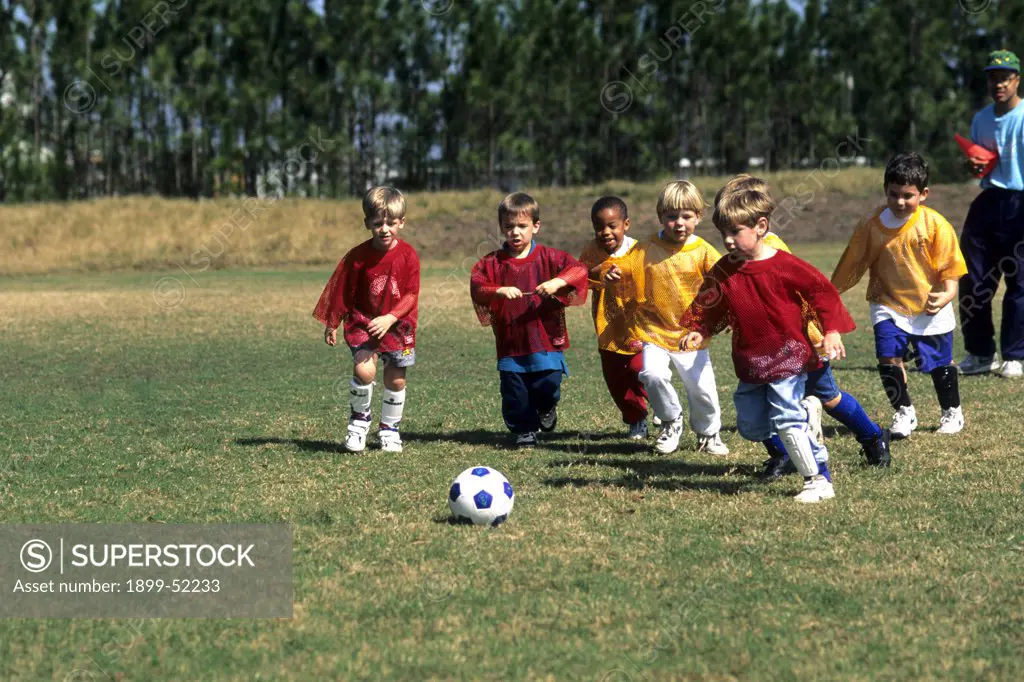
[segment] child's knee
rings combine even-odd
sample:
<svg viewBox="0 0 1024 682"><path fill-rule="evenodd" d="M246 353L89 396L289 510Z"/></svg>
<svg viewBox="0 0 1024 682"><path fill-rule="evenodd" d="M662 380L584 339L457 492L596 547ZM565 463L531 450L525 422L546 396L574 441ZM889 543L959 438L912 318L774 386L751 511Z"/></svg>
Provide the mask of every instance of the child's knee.
<svg viewBox="0 0 1024 682"><path fill-rule="evenodd" d="M639 372L638 377L642 384L646 386L671 382L671 369L667 368L660 370L656 368L645 367Z"/></svg>
<svg viewBox="0 0 1024 682"><path fill-rule="evenodd" d="M386 366L384 370L384 384L387 389L394 391L400 391L405 389L406 385L406 369L403 367L398 367Z"/></svg>
<svg viewBox="0 0 1024 682"><path fill-rule="evenodd" d="M363 351L358 351L354 358L353 376L357 381L363 384L370 384L374 382L376 375L376 355Z"/></svg>
<svg viewBox="0 0 1024 682"><path fill-rule="evenodd" d="M758 424L748 421L737 419L737 430L744 439L755 442L761 442L771 437L771 430L765 424Z"/></svg>

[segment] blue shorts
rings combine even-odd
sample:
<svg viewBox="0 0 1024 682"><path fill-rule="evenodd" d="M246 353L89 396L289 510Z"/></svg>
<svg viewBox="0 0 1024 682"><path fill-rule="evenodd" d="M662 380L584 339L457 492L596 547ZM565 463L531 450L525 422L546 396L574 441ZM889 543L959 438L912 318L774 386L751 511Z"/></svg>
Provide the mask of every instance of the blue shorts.
<svg viewBox="0 0 1024 682"><path fill-rule="evenodd" d="M880 322L874 326L876 358L903 358L909 344L916 352L916 361L919 371L929 373L934 369L951 365L953 361L953 338L952 331L944 334L922 336L911 334L897 327L893 321L888 319Z"/></svg>
<svg viewBox="0 0 1024 682"><path fill-rule="evenodd" d="M822 368L808 372L805 391L806 395L811 395L818 398L822 403L826 403L840 396L841 392L837 385L829 362L824 359Z"/></svg>

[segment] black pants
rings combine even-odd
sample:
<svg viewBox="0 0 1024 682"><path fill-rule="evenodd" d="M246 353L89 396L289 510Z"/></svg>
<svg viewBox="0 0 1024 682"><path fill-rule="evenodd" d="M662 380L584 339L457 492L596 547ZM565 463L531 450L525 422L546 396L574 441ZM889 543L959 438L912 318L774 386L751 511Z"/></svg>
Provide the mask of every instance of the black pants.
<svg viewBox="0 0 1024 682"><path fill-rule="evenodd" d="M1004 360L1024 360L1024 192L998 189L987 189L973 201L969 210L961 239L961 248L969 272L960 280L959 291L960 320L967 352L979 356L992 356L996 350L995 333L992 316L992 303L1001 279L1005 280L1006 290L1002 306L1002 318L1000 334L1000 348Z"/></svg>

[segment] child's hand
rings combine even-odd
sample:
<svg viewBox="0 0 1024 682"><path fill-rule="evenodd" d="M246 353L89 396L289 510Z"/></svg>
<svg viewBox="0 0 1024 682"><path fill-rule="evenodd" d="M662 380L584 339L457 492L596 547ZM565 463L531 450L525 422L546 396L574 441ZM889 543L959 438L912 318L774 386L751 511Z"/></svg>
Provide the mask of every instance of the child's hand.
<svg viewBox="0 0 1024 682"><path fill-rule="evenodd" d="M368 325L367 329L370 335L377 339L382 339L389 329L398 320L393 314L386 314L372 319Z"/></svg>
<svg viewBox="0 0 1024 682"><path fill-rule="evenodd" d="M535 288L535 293L544 298L553 296L568 284L562 278L553 278L553 279L543 282Z"/></svg>
<svg viewBox="0 0 1024 682"><path fill-rule="evenodd" d="M930 315L934 315L941 311L947 304L951 302L956 294L955 290L951 291L933 291L928 294L928 298L925 309L926 314Z"/></svg>
<svg viewBox="0 0 1024 682"><path fill-rule="evenodd" d="M503 297L510 300L521 298L523 295L522 291L516 287L501 287L496 291L496 295Z"/></svg>
<svg viewBox="0 0 1024 682"><path fill-rule="evenodd" d="M687 333L680 343L680 350L685 352L699 349L704 340L703 335L698 332L692 331Z"/></svg>
<svg viewBox="0 0 1024 682"><path fill-rule="evenodd" d="M612 282L621 280L622 272L620 268L616 265L612 265L605 274L604 277L605 281Z"/></svg>
<svg viewBox="0 0 1024 682"><path fill-rule="evenodd" d="M972 172L976 175L980 174L984 169L986 165L986 161L978 157L971 157L967 160L971 168Z"/></svg>
<svg viewBox="0 0 1024 682"><path fill-rule="evenodd" d="M837 332L829 332L824 335L821 346L822 350L822 354L826 356L830 361L834 359L846 357L846 352L839 333Z"/></svg>
<svg viewBox="0 0 1024 682"><path fill-rule="evenodd" d="M325 328L325 332L324 337L325 343L329 346L335 346L337 342L337 328Z"/></svg>

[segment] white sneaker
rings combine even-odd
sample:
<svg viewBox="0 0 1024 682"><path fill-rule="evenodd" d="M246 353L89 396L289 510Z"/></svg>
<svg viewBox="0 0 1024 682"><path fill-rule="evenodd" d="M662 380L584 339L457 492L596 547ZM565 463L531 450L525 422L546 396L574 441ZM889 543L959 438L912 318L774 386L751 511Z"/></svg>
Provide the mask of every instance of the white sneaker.
<svg viewBox="0 0 1024 682"><path fill-rule="evenodd" d="M807 412L808 417L807 421L809 429L809 434L818 445L824 444L824 440L821 422L823 408L820 399L814 396L806 396L800 403Z"/></svg>
<svg viewBox="0 0 1024 682"><path fill-rule="evenodd" d="M967 354L958 366L959 372L964 375L970 375L986 373L996 371L1000 369L1000 363L996 360L995 356L979 356L971 354Z"/></svg>
<svg viewBox="0 0 1024 682"><path fill-rule="evenodd" d="M683 430L682 415L674 420L663 423L654 448L658 452L664 454L672 454L678 447L679 441Z"/></svg>
<svg viewBox="0 0 1024 682"><path fill-rule="evenodd" d="M1020 360L1007 360L1002 365L999 371L1001 377L1011 379L1018 379L1024 376L1024 366Z"/></svg>
<svg viewBox="0 0 1024 682"><path fill-rule="evenodd" d="M819 473L805 480L802 491L793 498L798 502L803 503L817 503L827 499L835 498L834 485Z"/></svg>
<svg viewBox="0 0 1024 682"><path fill-rule="evenodd" d="M363 451L365 448L367 435L370 428L370 422L356 419L350 419L347 434L344 445L347 450L353 452Z"/></svg>
<svg viewBox="0 0 1024 682"><path fill-rule="evenodd" d="M399 453L403 451L402 443L399 432L394 429L381 429L378 434L380 440L381 450L385 452Z"/></svg>
<svg viewBox="0 0 1024 682"><path fill-rule="evenodd" d="M698 436L698 443L697 450L706 452L710 454L723 456L731 454L729 449L720 437L720 432L710 436Z"/></svg>
<svg viewBox="0 0 1024 682"><path fill-rule="evenodd" d="M648 435L648 429L646 419L645 419L629 425L628 438L632 440L643 441L647 439Z"/></svg>
<svg viewBox="0 0 1024 682"><path fill-rule="evenodd" d="M915 406L902 407L895 413L890 430L892 438L899 439L908 438L917 427L918 423Z"/></svg>
<svg viewBox="0 0 1024 682"><path fill-rule="evenodd" d="M936 433L945 434L955 434L959 432L963 429L965 422L962 410L962 406L958 406L943 410L940 419L940 424Z"/></svg>

